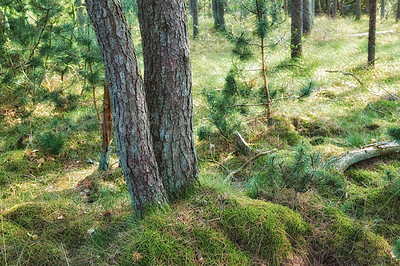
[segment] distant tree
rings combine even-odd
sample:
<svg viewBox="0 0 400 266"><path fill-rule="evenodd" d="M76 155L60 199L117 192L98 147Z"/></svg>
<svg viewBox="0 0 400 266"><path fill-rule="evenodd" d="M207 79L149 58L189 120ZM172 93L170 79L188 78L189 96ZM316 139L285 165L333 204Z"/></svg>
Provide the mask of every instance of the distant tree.
<svg viewBox="0 0 400 266"><path fill-rule="evenodd" d="M191 11L193 22L193 38L195 39L198 37L199 33L199 15L198 0L190 0L191 6Z"/></svg>
<svg viewBox="0 0 400 266"><path fill-rule="evenodd" d="M303 25L303 0L292 0L291 3L291 20L292 18L291 25L291 57L293 58L297 58L301 56L302 54L302 47Z"/></svg>
<svg viewBox="0 0 400 266"><path fill-rule="evenodd" d="M360 20L361 18L361 0L356 0L356 20Z"/></svg>
<svg viewBox="0 0 400 266"><path fill-rule="evenodd" d="M377 9L376 0L369 0L370 17L369 20L369 28L368 49L368 65L373 66L374 66L375 62L375 49L376 29L376 17Z"/></svg>
<svg viewBox="0 0 400 266"><path fill-rule="evenodd" d="M396 17L396 21L399 21L400 19L400 0L398 0L397 3L397 8Z"/></svg>
<svg viewBox="0 0 400 266"><path fill-rule="evenodd" d="M333 0L332 11L331 16L333 17L331 18L336 18L338 7L338 2L337 0Z"/></svg>
<svg viewBox="0 0 400 266"><path fill-rule="evenodd" d="M225 21L224 17L225 11L225 0L212 0L212 9L214 21L214 27L218 29L224 29L225 27Z"/></svg>
<svg viewBox="0 0 400 266"><path fill-rule="evenodd" d="M311 32L313 21L313 0L303 0L303 34L305 35Z"/></svg>
<svg viewBox="0 0 400 266"><path fill-rule="evenodd" d="M143 87L134 47L121 4L118 0L86 0L87 10L95 29L99 45L102 53L107 75L109 79L116 144L119 161L125 177L128 191L131 197L134 211L137 215L146 205L156 203L161 204L165 202L166 196L163 184L159 174L156 160L153 149L147 106Z"/></svg>
<svg viewBox="0 0 400 266"><path fill-rule="evenodd" d="M176 199L178 195L194 184L197 177L196 160L194 142L192 104L192 81L185 4L184 0L138 0L138 15L141 28L144 63L144 82L151 126L151 133L153 138L154 150L160 174L170 199Z"/></svg>
<svg viewBox="0 0 400 266"><path fill-rule="evenodd" d="M382 20L385 16L385 0L381 0L381 14L380 15Z"/></svg>

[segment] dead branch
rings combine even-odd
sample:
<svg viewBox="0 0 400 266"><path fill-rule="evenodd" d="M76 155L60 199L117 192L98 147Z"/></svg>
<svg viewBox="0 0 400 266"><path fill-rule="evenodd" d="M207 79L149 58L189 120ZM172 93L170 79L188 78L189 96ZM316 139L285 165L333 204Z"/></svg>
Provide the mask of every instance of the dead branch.
<svg viewBox="0 0 400 266"><path fill-rule="evenodd" d="M247 143L243 138L238 131L235 131L233 134L233 140L237 147L239 152L244 155L249 155L253 154L253 152L249 145Z"/></svg>
<svg viewBox="0 0 400 266"><path fill-rule="evenodd" d="M364 86L364 83L354 74L349 72L345 72L341 70L326 70L326 72L331 73L340 73L344 75L349 75L355 78L360 85Z"/></svg>
<svg viewBox="0 0 400 266"><path fill-rule="evenodd" d="M271 149L273 150L265 151L261 152L255 155L248 160L241 166L237 169L233 171L232 171L228 174L224 180L224 182L228 182L234 175L241 171L249 164L253 161L261 156L269 154L276 151L278 149Z"/></svg>
<svg viewBox="0 0 400 266"><path fill-rule="evenodd" d="M344 172L351 166L359 162L371 159L377 157L400 152L400 144L396 142L380 142L378 143L370 144L355 150L333 157L324 163L323 168L328 170L331 169L335 169L340 172Z"/></svg>

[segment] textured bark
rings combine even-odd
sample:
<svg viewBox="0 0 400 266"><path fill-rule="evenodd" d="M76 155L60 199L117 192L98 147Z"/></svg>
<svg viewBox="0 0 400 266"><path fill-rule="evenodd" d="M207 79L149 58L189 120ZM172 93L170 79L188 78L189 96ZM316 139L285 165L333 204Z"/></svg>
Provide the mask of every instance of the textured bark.
<svg viewBox="0 0 400 266"><path fill-rule="evenodd" d="M193 38L195 39L198 37L199 33L199 19L198 0L190 0L191 6L191 11L193 22Z"/></svg>
<svg viewBox="0 0 400 266"><path fill-rule="evenodd" d="M305 35L311 32L313 20L313 7L312 9L313 0L303 0L303 34Z"/></svg>
<svg viewBox="0 0 400 266"><path fill-rule="evenodd" d="M244 155L249 155L253 154L253 152L249 145L247 143L240 134L239 132L235 131L233 134L233 140L236 145L239 152Z"/></svg>
<svg viewBox="0 0 400 266"><path fill-rule="evenodd" d="M111 141L112 119L111 101L110 97L109 86L106 84L104 87L103 109L102 124L102 150L100 158L99 167L100 170L108 170L110 166L110 153L111 149L110 145Z"/></svg>
<svg viewBox="0 0 400 266"><path fill-rule="evenodd" d="M302 35L303 29L303 1L301 0L292 0L291 3L291 20L292 18L291 25L291 57L293 58L297 58L301 56L302 54Z"/></svg>
<svg viewBox="0 0 400 266"><path fill-rule="evenodd" d="M356 0L356 20L360 20L361 16L361 0Z"/></svg>
<svg viewBox="0 0 400 266"><path fill-rule="evenodd" d="M138 0L139 10L138 14L142 36L146 98L148 105L155 153L161 177L170 199L174 199L194 183L197 177L196 157L195 153L192 111L192 87L190 58L184 0Z"/></svg>
<svg viewBox="0 0 400 266"><path fill-rule="evenodd" d="M146 205L155 203L162 204L165 200L165 196L163 184L159 176L150 133L150 127L141 76L137 64L137 60L132 40L121 5L119 0L86 0L86 6L90 17L93 23L103 58L106 70L106 75L109 79L113 118L117 151L121 167L123 171L135 213L139 214Z"/></svg>
<svg viewBox="0 0 400 266"><path fill-rule="evenodd" d="M369 27L368 48L368 65L373 66L374 66L375 56L375 50L376 30L376 15L377 11L376 0L369 0L370 17L369 22Z"/></svg>
<svg viewBox="0 0 400 266"><path fill-rule="evenodd" d="M368 145L360 149L355 150L332 158L327 161L323 166L326 169L335 169L340 172L344 172L351 166L359 162L371 159L372 158L400 152L400 144L393 142L385 142L383 143L379 143Z"/></svg>

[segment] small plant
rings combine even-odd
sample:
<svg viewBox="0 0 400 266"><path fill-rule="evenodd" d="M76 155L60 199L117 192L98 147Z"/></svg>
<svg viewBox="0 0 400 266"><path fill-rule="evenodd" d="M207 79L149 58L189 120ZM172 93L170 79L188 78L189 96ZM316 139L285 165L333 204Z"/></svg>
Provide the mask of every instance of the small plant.
<svg viewBox="0 0 400 266"><path fill-rule="evenodd" d="M62 134L56 134L50 131L46 132L44 132L39 138L39 146L42 151L46 154L57 155L61 153L64 147L65 143L65 136Z"/></svg>

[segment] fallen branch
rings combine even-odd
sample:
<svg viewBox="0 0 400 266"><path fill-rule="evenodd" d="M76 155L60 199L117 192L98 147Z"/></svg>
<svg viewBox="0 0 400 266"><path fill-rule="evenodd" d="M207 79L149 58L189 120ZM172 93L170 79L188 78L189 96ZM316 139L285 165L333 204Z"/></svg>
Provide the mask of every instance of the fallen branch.
<svg viewBox="0 0 400 266"><path fill-rule="evenodd" d="M367 145L356 150L351 151L341 155L333 157L323 164L323 168L328 170L331 169L335 169L340 172L344 172L351 166L359 162L371 159L372 158L400 152L400 144L396 142L381 142Z"/></svg>
<svg viewBox="0 0 400 266"><path fill-rule="evenodd" d="M349 75L355 78L357 81L358 83L359 81L360 85L364 86L364 83L354 74L349 72L345 72L341 70L326 70L326 72L331 73L340 73L344 75Z"/></svg>
<svg viewBox="0 0 400 266"><path fill-rule="evenodd" d="M380 31L376 32L376 35L394 34L398 33L397 32L392 30L389 30L385 31ZM346 35L349 37L364 37L368 36L369 33L357 33L359 34Z"/></svg>
<svg viewBox="0 0 400 266"><path fill-rule="evenodd" d="M264 151L259 153L255 155L248 160L241 166L237 169L233 171L232 171L228 174L224 180L224 182L228 182L234 175L241 171L249 164L253 161L261 156L269 154L276 151L278 149L272 149L274 150Z"/></svg>

